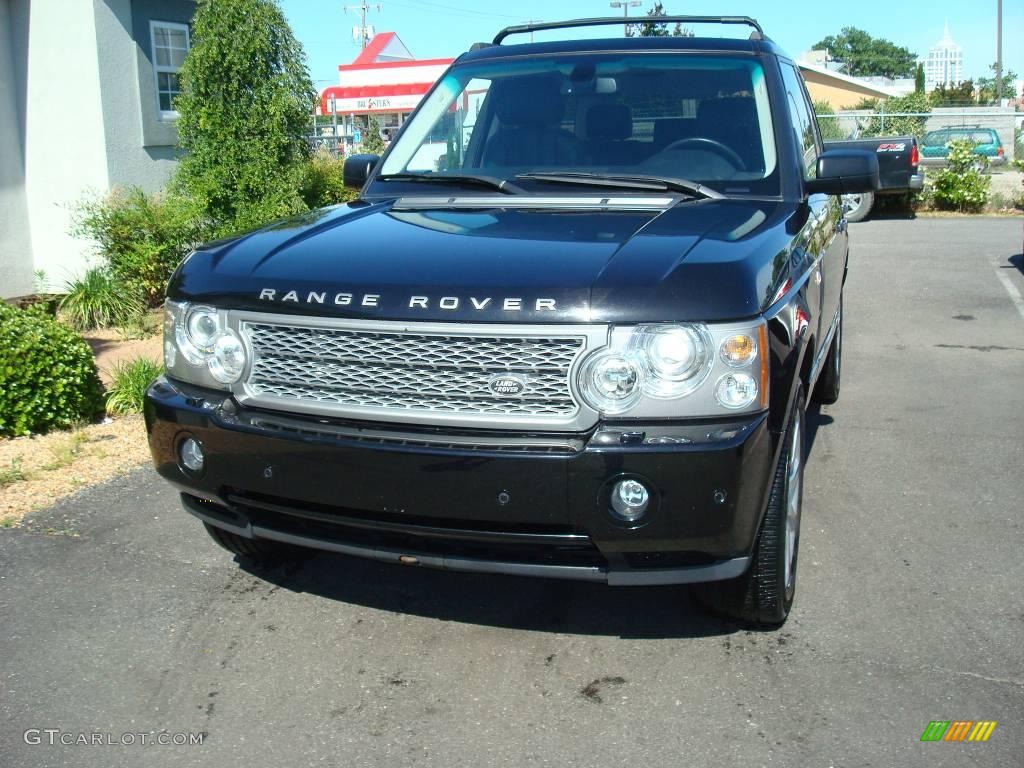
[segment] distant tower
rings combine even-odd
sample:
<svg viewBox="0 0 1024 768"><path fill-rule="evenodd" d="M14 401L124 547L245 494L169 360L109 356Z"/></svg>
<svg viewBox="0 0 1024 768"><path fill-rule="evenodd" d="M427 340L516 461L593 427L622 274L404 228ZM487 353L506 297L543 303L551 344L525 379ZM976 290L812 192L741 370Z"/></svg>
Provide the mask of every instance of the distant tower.
<svg viewBox="0 0 1024 768"><path fill-rule="evenodd" d="M962 49L954 43L950 35L948 21L944 27L943 39L929 49L928 58L924 61L926 91L930 91L940 85L951 86L962 81Z"/></svg>

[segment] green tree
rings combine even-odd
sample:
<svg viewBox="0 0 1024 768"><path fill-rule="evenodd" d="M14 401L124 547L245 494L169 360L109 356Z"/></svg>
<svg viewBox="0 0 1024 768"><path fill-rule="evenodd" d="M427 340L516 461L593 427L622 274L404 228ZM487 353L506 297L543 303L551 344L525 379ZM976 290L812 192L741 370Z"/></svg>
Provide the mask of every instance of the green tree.
<svg viewBox="0 0 1024 768"><path fill-rule="evenodd" d="M918 63L915 73L915 92L923 94L926 90L926 81L923 63Z"/></svg>
<svg viewBox="0 0 1024 768"><path fill-rule="evenodd" d="M677 23L670 33L667 23L660 23L653 20L659 18L667 15L661 2L655 2L651 9L647 11L647 16L652 20L637 24L630 25L627 29L627 36L643 36L647 37L680 36L693 37L693 32Z"/></svg>
<svg viewBox="0 0 1024 768"><path fill-rule="evenodd" d="M823 140L827 141L832 140L839 140L847 138L847 134L843 129L840 122L840 118L836 116L835 111L827 101L823 100L813 101L813 108L816 115L820 133Z"/></svg>
<svg viewBox="0 0 1024 768"><path fill-rule="evenodd" d="M361 151L367 153L381 155L386 147L381 136L381 128L379 122L372 115L368 117L368 126L362 137L361 146Z"/></svg>
<svg viewBox="0 0 1024 768"><path fill-rule="evenodd" d="M970 106L976 103L975 87L972 80L967 80L954 85L939 85L928 95L933 106Z"/></svg>
<svg viewBox="0 0 1024 768"><path fill-rule="evenodd" d="M870 118L862 135L869 136L897 136L912 135L919 138L923 136L928 114L913 116L901 115L891 116L895 113L931 113L932 105L926 94L911 93L901 97L890 98L879 104L878 113Z"/></svg>
<svg viewBox="0 0 1024 768"><path fill-rule="evenodd" d="M839 35L826 37L813 46L814 49L828 49L832 58L845 64L848 73L852 76L883 76L891 78L913 77L917 66L917 55L904 47L898 46L888 40L873 37L865 31L852 27L843 27Z"/></svg>
<svg viewBox="0 0 1024 768"><path fill-rule="evenodd" d="M983 77L978 79L978 100L980 104L987 105L997 104L997 84L999 80L996 75L997 66L993 63L990 67L993 77ZM1019 95L1015 92L1014 83L1018 77L1012 70L1004 70L1001 80L1002 84L1001 92L1001 98L1014 99Z"/></svg>
<svg viewBox="0 0 1024 768"><path fill-rule="evenodd" d="M201 0L193 20L192 45L181 71L181 94L177 99L179 144L187 153L177 169L176 184L196 199L220 235L238 232L305 209L297 191L309 151L304 138L315 94L306 66L303 48L294 36L275 0Z"/></svg>

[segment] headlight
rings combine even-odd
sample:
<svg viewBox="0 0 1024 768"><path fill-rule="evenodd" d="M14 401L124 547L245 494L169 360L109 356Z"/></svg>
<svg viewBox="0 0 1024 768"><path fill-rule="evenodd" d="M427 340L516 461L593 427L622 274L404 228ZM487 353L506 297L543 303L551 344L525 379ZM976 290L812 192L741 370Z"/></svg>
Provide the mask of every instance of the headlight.
<svg viewBox="0 0 1024 768"><path fill-rule="evenodd" d="M633 406L641 396L640 380L641 372L637 363L629 356L609 352L590 357L581 373L580 383L587 400L604 413L613 414L623 413Z"/></svg>
<svg viewBox="0 0 1024 768"><path fill-rule="evenodd" d="M165 305L166 310L164 350L165 366L169 375L180 380L208 387L224 389L240 380L244 373L248 362L246 347L237 332L227 327L227 314L212 307L167 301Z"/></svg>
<svg viewBox="0 0 1024 768"><path fill-rule="evenodd" d="M685 395L697 388L710 372L710 351L711 341L706 330L698 326L681 325L677 326L642 326L634 332L635 343L646 363L645 393L655 398L672 398Z"/></svg>
<svg viewBox="0 0 1024 768"><path fill-rule="evenodd" d="M211 374L217 381L228 384L238 381L244 371L246 360L245 349L240 339L234 331L228 330L218 334L213 345L212 355L207 363Z"/></svg>
<svg viewBox="0 0 1024 768"><path fill-rule="evenodd" d="M729 372L722 376L718 381L715 388L715 397L723 407L733 410L745 408L755 401L758 391L757 383L750 375L743 373L737 373Z"/></svg>
<svg viewBox="0 0 1024 768"><path fill-rule="evenodd" d="M213 351L213 343L219 329L218 319L216 310L210 307L181 305L180 319L175 326L175 340L179 351L192 365L201 365Z"/></svg>
<svg viewBox="0 0 1024 768"><path fill-rule="evenodd" d="M683 418L713 416L726 412L753 412L767 408L767 333L763 320L746 323L714 325L696 324L662 324L612 328L607 345L595 351L583 363L577 380L578 392L587 405L607 416L663 418Z"/></svg>

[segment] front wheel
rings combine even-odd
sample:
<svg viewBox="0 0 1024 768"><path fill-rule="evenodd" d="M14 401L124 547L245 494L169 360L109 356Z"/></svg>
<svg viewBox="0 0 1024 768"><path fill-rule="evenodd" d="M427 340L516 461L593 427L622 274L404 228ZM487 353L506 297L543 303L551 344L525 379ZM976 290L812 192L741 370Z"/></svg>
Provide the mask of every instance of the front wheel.
<svg viewBox="0 0 1024 768"><path fill-rule="evenodd" d="M785 622L794 599L802 504L804 461L805 396L801 385L795 397L789 423L783 439L783 448L773 481L768 504L756 541L753 560L747 572L736 579L697 585L695 591L697 599L710 609L752 626L774 628Z"/></svg>
<svg viewBox="0 0 1024 768"><path fill-rule="evenodd" d="M204 522L204 527L211 538L224 549L255 565L267 567L294 559L300 554L300 550L290 545L265 539L249 539L223 529Z"/></svg>
<svg viewBox="0 0 1024 768"><path fill-rule="evenodd" d="M847 194L841 196L841 204L844 215L847 221L853 223L859 222L865 219L873 207L874 193L870 192Z"/></svg>

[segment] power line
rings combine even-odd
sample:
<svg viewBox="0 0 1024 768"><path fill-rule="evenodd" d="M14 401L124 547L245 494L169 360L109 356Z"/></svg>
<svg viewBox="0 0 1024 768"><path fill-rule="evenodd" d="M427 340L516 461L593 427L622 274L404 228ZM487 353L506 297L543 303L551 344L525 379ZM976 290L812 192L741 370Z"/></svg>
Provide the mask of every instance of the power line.
<svg viewBox="0 0 1024 768"><path fill-rule="evenodd" d="M408 0L411 2L424 6L441 9L453 12L478 16L508 18L518 18L517 16L506 14L502 14L485 11L479 11L466 8L433 2L429 0Z"/></svg>

